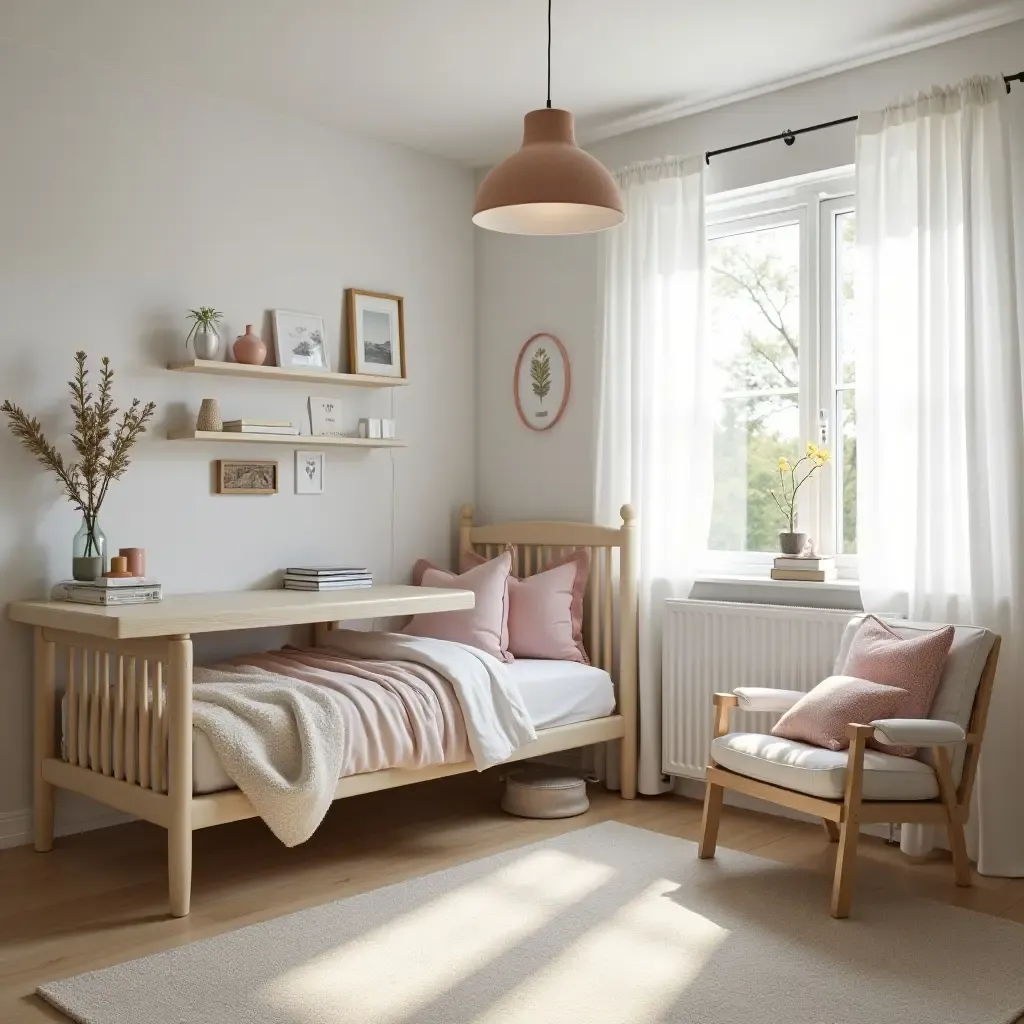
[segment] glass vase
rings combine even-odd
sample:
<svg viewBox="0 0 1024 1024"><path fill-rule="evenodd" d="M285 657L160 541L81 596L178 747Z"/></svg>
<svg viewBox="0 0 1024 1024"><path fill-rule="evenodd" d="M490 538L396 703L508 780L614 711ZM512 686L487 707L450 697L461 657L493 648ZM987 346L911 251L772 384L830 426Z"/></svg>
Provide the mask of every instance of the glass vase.
<svg viewBox="0 0 1024 1024"><path fill-rule="evenodd" d="M72 574L75 581L89 582L101 577L107 569L106 555L107 547L106 539L95 517L84 516L80 528L73 540L73 559Z"/></svg>

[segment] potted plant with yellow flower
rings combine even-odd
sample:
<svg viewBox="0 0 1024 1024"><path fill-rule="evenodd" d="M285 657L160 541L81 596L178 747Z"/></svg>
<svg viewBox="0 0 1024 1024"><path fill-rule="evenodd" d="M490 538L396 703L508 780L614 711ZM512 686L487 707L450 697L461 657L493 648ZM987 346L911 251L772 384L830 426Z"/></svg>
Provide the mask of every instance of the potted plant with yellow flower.
<svg viewBox="0 0 1024 1024"><path fill-rule="evenodd" d="M807 543L806 533L796 531L796 517L797 495L803 485L830 461L830 455L827 450L812 443L808 443L805 454L793 464L784 456L779 458L777 467L780 480L779 491L768 489L788 524L788 531L779 532L780 551L785 555L801 555Z"/></svg>

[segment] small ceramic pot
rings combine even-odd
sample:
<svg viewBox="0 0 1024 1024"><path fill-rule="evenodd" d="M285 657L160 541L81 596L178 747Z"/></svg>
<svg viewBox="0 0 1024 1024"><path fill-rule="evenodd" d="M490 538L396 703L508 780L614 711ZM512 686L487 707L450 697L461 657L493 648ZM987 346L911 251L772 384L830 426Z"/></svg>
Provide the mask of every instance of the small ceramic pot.
<svg viewBox="0 0 1024 1024"><path fill-rule="evenodd" d="M196 358L206 360L217 360L220 356L221 339L215 328L211 325L206 327L200 326L192 333L191 338L194 353Z"/></svg>
<svg viewBox="0 0 1024 1024"><path fill-rule="evenodd" d="M119 555L124 556L127 560L128 569L132 576L140 578L145 577L145 549L140 547L123 547L119 549Z"/></svg>
<svg viewBox="0 0 1024 1024"><path fill-rule="evenodd" d="M202 401L196 423L196 431L215 432L222 431L223 427L222 418L218 400L209 398Z"/></svg>
<svg viewBox="0 0 1024 1024"><path fill-rule="evenodd" d="M253 365L263 365L267 355L267 348L265 344L252 330L252 325L247 324L244 334L239 336L234 343L233 352L235 360L239 363Z"/></svg>
<svg viewBox="0 0 1024 1024"><path fill-rule="evenodd" d="M783 554L796 556L802 553L807 541L807 534L800 532L779 532L779 539L780 550Z"/></svg>

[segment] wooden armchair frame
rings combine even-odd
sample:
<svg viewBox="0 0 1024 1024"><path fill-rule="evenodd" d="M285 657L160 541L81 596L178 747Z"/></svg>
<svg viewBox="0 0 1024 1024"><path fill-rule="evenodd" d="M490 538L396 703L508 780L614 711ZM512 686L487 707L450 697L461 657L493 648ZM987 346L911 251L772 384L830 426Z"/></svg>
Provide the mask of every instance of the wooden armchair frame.
<svg viewBox="0 0 1024 1024"><path fill-rule="evenodd" d="M850 742L843 800L818 798L735 773L717 765L711 757L707 770L699 856L702 860L714 857L725 791L727 789L821 818L831 841L839 843L829 911L834 918L849 917L860 825L873 822L926 823L945 825L948 834L956 884L965 887L973 883L964 834L988 714L1000 646L998 635L986 660L975 697L966 737L966 752L959 786L955 785L949 749L945 744L931 747L940 793L939 799L916 801L862 801L865 742L876 730L869 724L848 724L846 732ZM714 738L729 732L730 711L738 705L738 697L731 693L714 693Z"/></svg>

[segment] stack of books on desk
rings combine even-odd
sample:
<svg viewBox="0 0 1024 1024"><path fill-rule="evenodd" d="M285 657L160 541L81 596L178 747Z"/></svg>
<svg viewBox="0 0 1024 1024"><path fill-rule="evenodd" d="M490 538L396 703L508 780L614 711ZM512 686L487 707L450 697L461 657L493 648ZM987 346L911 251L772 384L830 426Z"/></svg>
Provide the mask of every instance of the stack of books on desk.
<svg viewBox="0 0 1024 1024"><path fill-rule="evenodd" d="M775 558L771 576L772 580L814 582L829 582L836 578L835 560L833 556L779 556Z"/></svg>
<svg viewBox="0 0 1024 1024"><path fill-rule="evenodd" d="M308 591L329 591L368 587L372 585L372 576L369 570L364 568L338 567L293 567L286 570L284 581L285 589Z"/></svg>
<svg viewBox="0 0 1024 1024"><path fill-rule="evenodd" d="M223 421L223 431L230 432L248 434L279 435L298 436L299 428L289 421L266 419L238 419Z"/></svg>
<svg viewBox="0 0 1024 1024"><path fill-rule="evenodd" d="M101 578L91 582L67 581L61 584L63 599L70 602L103 606L119 606L155 603L162 599L162 585L152 580L136 577L129 578Z"/></svg>

